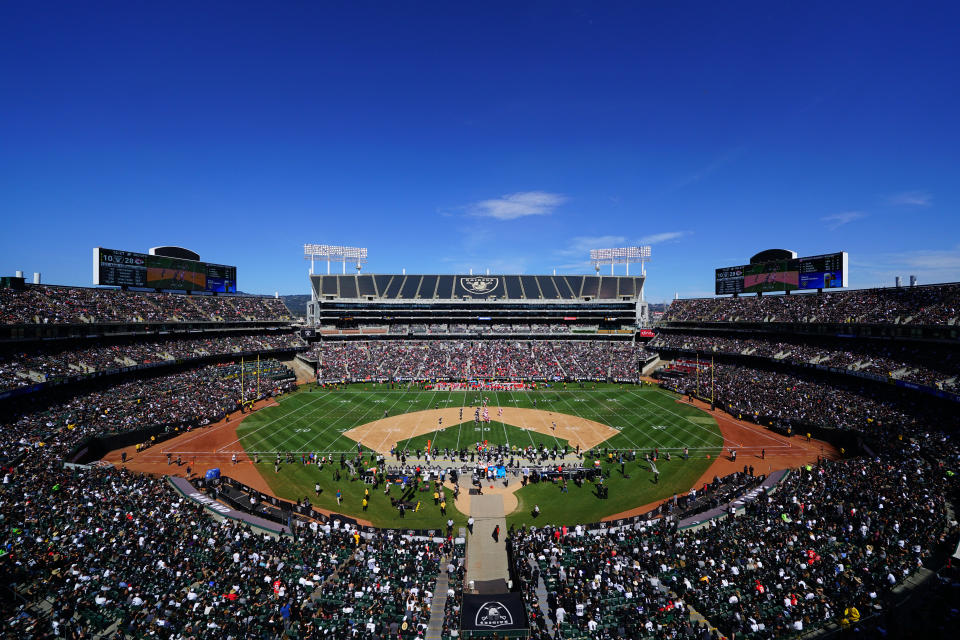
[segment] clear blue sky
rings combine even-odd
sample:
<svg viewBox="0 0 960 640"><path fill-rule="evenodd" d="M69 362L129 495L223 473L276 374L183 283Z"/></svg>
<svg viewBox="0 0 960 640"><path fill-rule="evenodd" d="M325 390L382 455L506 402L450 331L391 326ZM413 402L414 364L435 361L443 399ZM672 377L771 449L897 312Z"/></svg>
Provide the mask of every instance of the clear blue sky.
<svg viewBox="0 0 960 640"><path fill-rule="evenodd" d="M426 2L172 3L5 2L0 12L0 273L42 271L46 282L90 285L92 246L144 251L155 244L187 245L207 260L237 265L240 290L259 293L308 293L303 242L369 246L369 272L453 272L488 268L497 272L587 272L587 248L651 242L648 299L712 294L714 267L742 263L757 250L784 246L805 255L848 250L853 287L892 284L894 274L918 274L923 282L960 280L960 54L959 3L735 2L553 2Z"/></svg>

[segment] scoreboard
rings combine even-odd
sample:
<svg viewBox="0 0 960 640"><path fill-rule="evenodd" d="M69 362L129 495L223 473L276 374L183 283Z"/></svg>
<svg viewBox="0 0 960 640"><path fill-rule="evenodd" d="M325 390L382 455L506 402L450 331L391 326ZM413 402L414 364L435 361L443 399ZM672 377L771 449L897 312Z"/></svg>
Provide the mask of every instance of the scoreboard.
<svg viewBox="0 0 960 640"><path fill-rule="evenodd" d="M237 292L236 267L163 256L152 255L97 247L93 249L93 281L94 285L233 293Z"/></svg>
<svg viewBox="0 0 960 640"><path fill-rule="evenodd" d="M800 290L840 288L848 285L848 255L845 251L815 256L778 260L745 265L720 268L715 270L715 291L716 295L745 293L778 292Z"/></svg>

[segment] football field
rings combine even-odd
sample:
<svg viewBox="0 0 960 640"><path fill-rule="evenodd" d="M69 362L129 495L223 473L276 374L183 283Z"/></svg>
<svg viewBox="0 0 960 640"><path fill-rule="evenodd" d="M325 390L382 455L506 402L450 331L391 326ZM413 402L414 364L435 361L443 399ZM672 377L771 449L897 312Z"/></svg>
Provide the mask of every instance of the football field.
<svg viewBox="0 0 960 640"><path fill-rule="evenodd" d="M551 448L556 444L562 447L567 440L525 428L524 424L505 424L497 419L499 407L534 409L554 415L552 422L563 424L563 415L578 416L611 427L616 433L602 442L601 447L620 450L648 451L657 448L675 453L686 447L693 453L718 453L723 442L714 419L703 412L676 402L675 396L655 388L610 384L589 385L582 389L573 384L530 391L439 391L412 389L388 389L385 385L358 384L335 390L314 389L310 386L280 399L278 406L263 409L245 419L237 431L239 440L248 454L258 453L265 455L278 452L334 454L357 452L357 442L346 433L355 427L390 416L442 409L462 409L462 421L440 425L426 412L419 422L411 421L409 434L399 434L395 443L402 449L425 448L428 438L435 447L454 449L469 448L482 441L515 449L543 444ZM476 424L474 414L484 397L488 400L489 423ZM430 419L429 435L416 435Z"/></svg>
<svg viewBox="0 0 960 640"><path fill-rule="evenodd" d="M531 446L562 449L580 444L585 467L601 459L610 497L599 500L592 482L562 494L551 482L532 485L516 490L519 506L507 520L512 523L532 523L528 513L535 503L548 515L555 506L567 522L589 522L688 490L721 451L723 440L715 420L706 413L676 401L676 396L654 387L611 384L567 384L522 391L438 391L370 384L323 389L310 385L249 416L237 427L237 441L224 446L218 453L245 450L249 456L260 455L259 472L278 496L294 500L309 497L314 505L369 520L378 526L435 527L452 517L459 525L466 517L455 509L451 495L447 516L441 516L430 499L429 506L400 520L381 489L371 493L368 511L360 511L366 485L338 472L341 453L349 460L356 456L360 439L367 467L373 449L385 453L388 467L398 465L390 450L408 451L408 464L419 464L429 439L433 448L473 451L478 443L506 446L512 452ZM323 468L300 464L301 457L311 453L338 461ZM656 449L661 453L656 482L643 455ZM612 451L637 452L637 460L622 466L607 454ZM283 464L278 472L273 465L277 456L291 453L297 464ZM473 419L486 398L489 423ZM681 460L684 447L689 451L689 460ZM442 466L461 466L441 459ZM669 451L671 462L663 457Z"/></svg>

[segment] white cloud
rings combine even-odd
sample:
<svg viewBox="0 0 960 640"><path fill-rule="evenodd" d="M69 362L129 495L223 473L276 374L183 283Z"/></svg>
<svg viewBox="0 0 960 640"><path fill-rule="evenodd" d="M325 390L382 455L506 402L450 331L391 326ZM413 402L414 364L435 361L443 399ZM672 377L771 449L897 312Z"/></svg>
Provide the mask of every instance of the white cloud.
<svg viewBox="0 0 960 640"><path fill-rule="evenodd" d="M834 230L842 226L866 217L867 213L856 211L850 211L848 212L843 212L826 216L820 218L820 220L828 223L827 225L830 230Z"/></svg>
<svg viewBox="0 0 960 640"><path fill-rule="evenodd" d="M507 194L499 198L480 201L468 207L468 211L473 215L481 217L488 217L500 220L511 220L523 217L537 215L548 215L557 207L566 202L567 198L561 194L538 191L530 191Z"/></svg>
<svg viewBox="0 0 960 640"><path fill-rule="evenodd" d="M606 235L602 236L579 236L572 238L567 247L556 251L557 254L565 256L586 256L590 249L619 246L624 246L627 241L624 236L612 235Z"/></svg>
<svg viewBox="0 0 960 640"><path fill-rule="evenodd" d="M557 249L554 253L567 261L557 265L557 269L570 270L582 270L593 266L588 257L590 249L609 248L659 244L675 240L691 234L689 231L671 231L652 234L637 239L619 235L587 236L577 236L571 239L566 247Z"/></svg>
<svg viewBox="0 0 960 640"><path fill-rule="evenodd" d="M906 191L893 195L888 198L888 203L895 206L917 206L926 207L932 205L933 198L930 193L923 191Z"/></svg>
<svg viewBox="0 0 960 640"><path fill-rule="evenodd" d="M671 232L664 232L645 236L640 239L637 244L642 245L650 245L663 243L681 238L690 234L688 231L673 231Z"/></svg>

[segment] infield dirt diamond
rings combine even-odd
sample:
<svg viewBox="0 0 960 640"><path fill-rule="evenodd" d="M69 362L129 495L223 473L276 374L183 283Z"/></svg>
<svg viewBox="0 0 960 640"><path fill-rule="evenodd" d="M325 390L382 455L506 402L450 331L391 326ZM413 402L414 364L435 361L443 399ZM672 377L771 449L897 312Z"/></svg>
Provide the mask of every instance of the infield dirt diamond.
<svg viewBox="0 0 960 640"><path fill-rule="evenodd" d="M386 453L400 441L431 433L443 428L472 422L472 417L465 421L460 418L460 409L456 407L418 411L375 420L346 431L344 435L376 451ZM491 415L491 419L523 429L534 431L566 440L573 446L589 449L618 434L618 430L596 421L564 413L525 408L503 407L503 415ZM437 423L443 417L443 426ZM551 428L556 422L556 429Z"/></svg>

